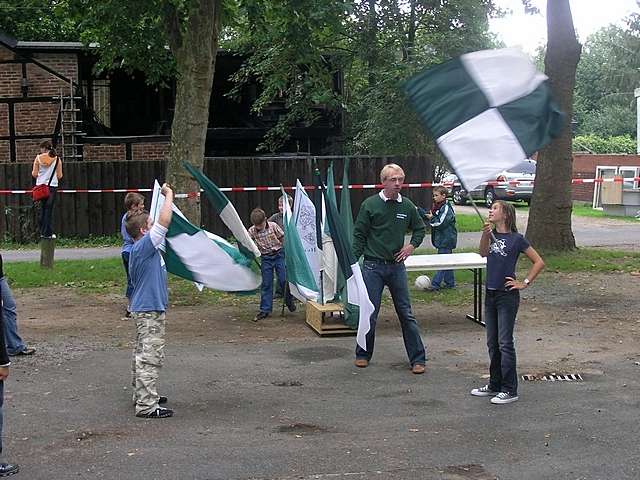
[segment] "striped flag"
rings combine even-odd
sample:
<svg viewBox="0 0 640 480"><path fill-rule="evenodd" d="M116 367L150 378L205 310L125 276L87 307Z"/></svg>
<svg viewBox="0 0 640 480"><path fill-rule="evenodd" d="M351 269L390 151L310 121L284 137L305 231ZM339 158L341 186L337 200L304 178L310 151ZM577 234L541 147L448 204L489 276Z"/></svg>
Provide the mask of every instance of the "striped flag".
<svg viewBox="0 0 640 480"><path fill-rule="evenodd" d="M211 204L220 217L223 222L230 230L238 243L238 247L243 254L250 257L260 257L260 252L250 236L233 205L222 191L207 177L201 172L186 162L182 164L198 183L203 190L205 195L209 200Z"/></svg>
<svg viewBox="0 0 640 480"><path fill-rule="evenodd" d="M563 115L553 101L546 76L536 70L529 57L520 50L510 48L472 52L428 69L412 78L406 83L405 88L409 98L424 124L436 138L438 144L468 192L502 171L520 163L560 134L563 127Z"/></svg>
<svg viewBox="0 0 640 480"><path fill-rule="evenodd" d="M366 335L370 329L370 317L374 311L374 307L369 298L368 294L357 259L353 255L352 250L349 244L347 234L342 224L335 204L329 200L326 186L323 186L323 194L325 198L326 210L326 217L333 242L339 265L347 280L347 285L348 303L355 305L359 307L359 316L357 336L357 343L362 349L366 350Z"/></svg>
<svg viewBox="0 0 640 480"><path fill-rule="evenodd" d="M317 241L316 222L316 207L307 193L299 180L297 180L292 214L294 223L304 251L308 263L313 273L316 284L319 288L320 282L320 275L321 251L318 247Z"/></svg>
<svg viewBox="0 0 640 480"><path fill-rule="evenodd" d="M350 196L348 172L350 161L348 157L344 161L340 207L339 211L342 223L346 231L349 248L352 249L353 241L354 222L352 213ZM348 295L346 291L346 284L340 294L345 300L344 318L346 325L352 328L357 328L359 317L358 307L351 304L347 301Z"/></svg>
<svg viewBox="0 0 640 480"><path fill-rule="evenodd" d="M310 300L317 301L319 292L314 273L307 259L301 238L295 224L291 208L288 201L283 201L284 247L285 252L286 276L289 283L291 294L298 299L303 302ZM287 195L282 187L282 195L286 199Z"/></svg>
<svg viewBox="0 0 640 480"><path fill-rule="evenodd" d="M200 290L203 286L222 291L241 292L257 290L261 283L261 277L251 270L250 266L252 259L243 254L235 247L222 238L201 229L191 224L177 207L173 204L173 215L162 250L167 270L177 276L195 282ZM164 200L159 183L155 181L150 212L151 219L156 220Z"/></svg>

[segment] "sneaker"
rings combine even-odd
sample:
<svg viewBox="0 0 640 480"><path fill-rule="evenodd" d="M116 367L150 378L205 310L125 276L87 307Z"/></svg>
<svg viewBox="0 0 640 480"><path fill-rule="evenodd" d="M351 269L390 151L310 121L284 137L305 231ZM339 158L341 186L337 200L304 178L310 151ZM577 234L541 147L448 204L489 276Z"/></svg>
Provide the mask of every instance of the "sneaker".
<svg viewBox="0 0 640 480"><path fill-rule="evenodd" d="M506 392L501 392L491 399L491 403L496 404L506 404L511 403L517 401L519 397Z"/></svg>
<svg viewBox="0 0 640 480"><path fill-rule="evenodd" d="M479 388L475 388L470 391L471 395L481 397L494 396L498 394L498 392L492 390L489 385L485 385L485 386Z"/></svg>
<svg viewBox="0 0 640 480"><path fill-rule="evenodd" d="M18 352L14 353L9 353L9 356L29 356L35 354L36 350L35 348L25 347L24 349Z"/></svg>
<svg viewBox="0 0 640 480"><path fill-rule="evenodd" d="M0 463L0 477L7 477L15 474L19 472L19 466L15 464L6 463L2 462L4 463Z"/></svg>
<svg viewBox="0 0 640 480"><path fill-rule="evenodd" d="M172 417L174 412L170 409L162 407L157 407L156 409L150 412L146 413L137 413L135 417L151 419L160 418L165 418Z"/></svg>
<svg viewBox="0 0 640 480"><path fill-rule="evenodd" d="M269 313L265 312L259 312L253 319L254 322L265 319L266 318L269 316Z"/></svg>

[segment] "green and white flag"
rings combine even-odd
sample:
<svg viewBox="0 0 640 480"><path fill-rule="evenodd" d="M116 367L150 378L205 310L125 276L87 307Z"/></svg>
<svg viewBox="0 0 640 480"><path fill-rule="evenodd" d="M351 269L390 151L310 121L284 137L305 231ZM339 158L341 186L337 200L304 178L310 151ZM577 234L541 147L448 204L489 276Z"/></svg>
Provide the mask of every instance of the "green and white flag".
<svg viewBox="0 0 640 480"><path fill-rule="evenodd" d="M324 186L323 191L326 207L326 219L328 223L335 250L340 267L345 276L347 285L348 303L359 307L359 317L357 335L357 344L367 351L366 336L370 329L370 319L374 309L373 305L370 300L368 294L362 275L358 261L354 256L348 240L347 233L342 224L335 204L329 200L326 186Z"/></svg>
<svg viewBox="0 0 640 480"><path fill-rule="evenodd" d="M173 204L173 215L162 250L165 263L168 272L196 283L199 289L205 287L217 290L235 292L243 292L256 290L261 285L261 278L249 268L252 260L224 239L191 224L177 207ZM161 188L157 180L154 185L153 195L150 210L150 216L155 221L164 202L164 196L160 193Z"/></svg>
<svg viewBox="0 0 640 480"><path fill-rule="evenodd" d="M302 245L308 263L310 268L313 273L316 284L319 288L320 280L321 251L318 247L317 241L316 220L316 207L299 180L296 181L296 191L293 206L293 221Z"/></svg>
<svg viewBox="0 0 640 480"><path fill-rule="evenodd" d="M183 162L183 165L198 183L223 222L229 229L238 242L238 246L241 252L246 255L252 257L260 257L260 252L250 236L233 205L222 191L207 177L201 172L188 163Z"/></svg>
<svg viewBox="0 0 640 480"><path fill-rule="evenodd" d="M412 78L404 85L407 94L423 123L437 139L437 143L465 187L469 191L504 170L521 162L559 135L563 127L563 114L552 100L550 88L545 75L537 71L527 55L518 49L508 48L473 52L428 69Z"/></svg>
<svg viewBox="0 0 640 480"><path fill-rule="evenodd" d="M289 284L291 294L298 299L303 302L310 300L317 301L319 292L314 273L310 266L298 231L296 227L291 208L288 201L284 188L282 188L282 194L286 201L283 202L284 248L285 252L286 274L287 280Z"/></svg>

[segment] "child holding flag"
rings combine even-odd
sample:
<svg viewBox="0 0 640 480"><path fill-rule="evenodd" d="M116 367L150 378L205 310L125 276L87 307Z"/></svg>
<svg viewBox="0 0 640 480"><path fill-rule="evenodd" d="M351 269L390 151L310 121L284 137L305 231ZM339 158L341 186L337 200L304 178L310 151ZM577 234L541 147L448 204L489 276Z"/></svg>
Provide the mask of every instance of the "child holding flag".
<svg viewBox="0 0 640 480"><path fill-rule="evenodd" d="M134 241L129 258L129 272L133 286L130 305L131 316L136 322L136 343L132 362L135 409L135 416L148 419L173 417L173 410L158 405L167 401L166 397L159 396L156 387L159 371L164 362L165 328L165 313L168 302L167 283L167 272L158 249L164 241L172 218L173 192L168 185L164 184L161 191L165 198L155 224L146 211L136 212L127 218L126 229Z"/></svg>
<svg viewBox="0 0 640 480"><path fill-rule="evenodd" d="M491 404L507 404L518 400L516 362L513 334L520 298L519 291L528 287L544 267L542 258L521 234L517 232L515 207L511 204L500 200L493 203L489 211L488 219L490 223L485 223L480 243L480 255L487 258L487 268L485 310L486 333L490 362L490 379L487 385L471 390L471 395L481 397L492 396ZM516 265L520 253L524 253L533 264L523 281L516 280Z"/></svg>

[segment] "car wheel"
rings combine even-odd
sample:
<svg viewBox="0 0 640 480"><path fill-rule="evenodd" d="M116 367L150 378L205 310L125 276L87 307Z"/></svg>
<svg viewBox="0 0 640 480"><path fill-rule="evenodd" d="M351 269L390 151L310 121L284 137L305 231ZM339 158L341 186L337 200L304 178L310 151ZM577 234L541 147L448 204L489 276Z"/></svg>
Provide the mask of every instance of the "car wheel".
<svg viewBox="0 0 640 480"><path fill-rule="evenodd" d="M495 200L495 194L494 190L492 188L485 190L485 203L488 209L493 204Z"/></svg>
<svg viewBox="0 0 640 480"><path fill-rule="evenodd" d="M462 205L466 204L466 195L462 189L460 188L454 188L452 192L452 196L453 202L456 205Z"/></svg>

